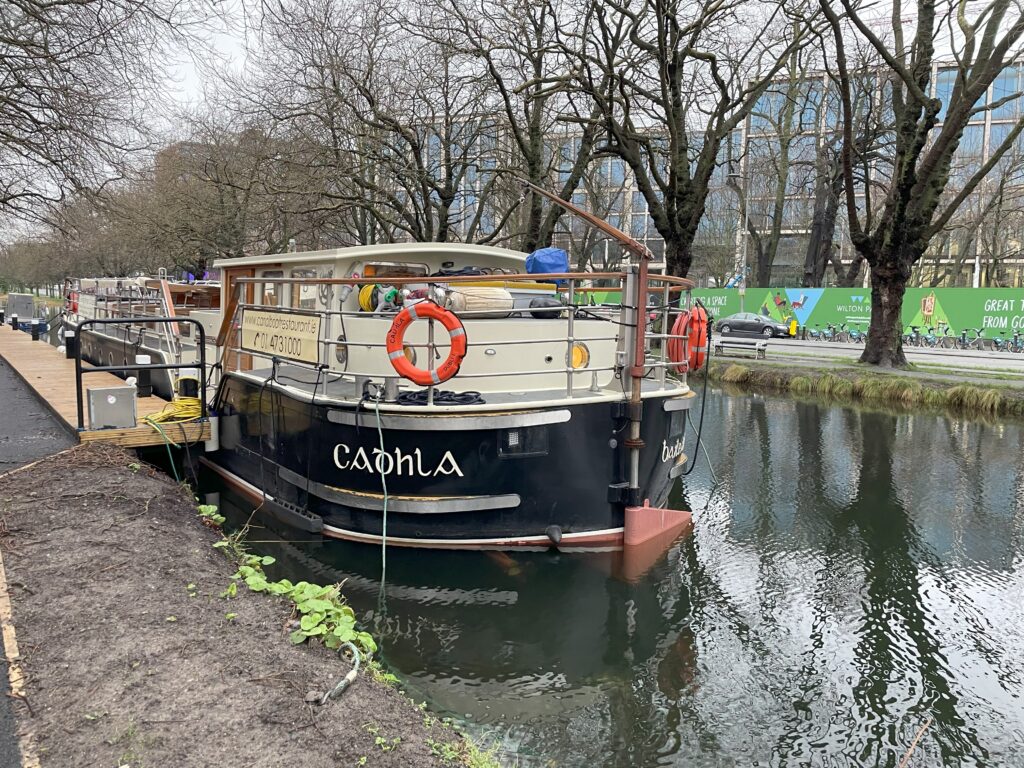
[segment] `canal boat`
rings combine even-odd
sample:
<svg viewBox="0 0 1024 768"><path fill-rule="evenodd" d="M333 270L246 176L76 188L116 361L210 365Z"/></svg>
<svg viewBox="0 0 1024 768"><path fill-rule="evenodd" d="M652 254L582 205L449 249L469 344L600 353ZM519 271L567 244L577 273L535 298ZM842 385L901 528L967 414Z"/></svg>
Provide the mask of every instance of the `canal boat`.
<svg viewBox="0 0 1024 768"><path fill-rule="evenodd" d="M188 318L202 325L211 341L220 323L220 283L215 281L180 281L170 279L164 270L154 276L99 278L73 278L65 281L62 320L65 336L76 338L83 361L98 366L125 366L113 372L123 378L137 374L136 358L142 356L154 365L169 365L196 362L199 358L196 324L192 322L169 323L155 322L158 318ZM153 392L170 400L175 392L175 374L170 370L155 370L151 372ZM207 349L207 359L214 359L215 349L211 343ZM92 324L93 320L122 322Z"/></svg>
<svg viewBox="0 0 1024 768"><path fill-rule="evenodd" d="M689 522L689 513L661 509L685 464L687 412L694 398L685 374L703 359L708 320L700 307L690 305L690 281L652 272L647 249L608 227L627 242L635 258L618 273L538 272L527 254L485 245L441 243L387 244L220 260L222 322L216 338L220 379L212 409L218 421L218 448L203 459L226 480L280 518L306 530L355 541L444 548L570 547L615 548L677 531Z"/></svg>

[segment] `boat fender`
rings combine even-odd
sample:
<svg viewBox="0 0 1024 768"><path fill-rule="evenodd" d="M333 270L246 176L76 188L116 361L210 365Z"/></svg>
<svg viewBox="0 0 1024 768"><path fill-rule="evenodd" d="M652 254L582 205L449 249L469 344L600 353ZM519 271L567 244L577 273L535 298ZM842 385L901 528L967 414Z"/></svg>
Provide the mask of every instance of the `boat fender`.
<svg viewBox="0 0 1024 768"><path fill-rule="evenodd" d="M467 339L464 326L455 314L435 303L428 301L423 301L403 308L396 316L386 336L386 349L392 365L399 375L421 386L437 385L450 379L457 374L467 351ZM406 356L403 342L405 332L414 321L423 318L440 322L449 333L451 343L449 355L437 368L423 369L415 367Z"/></svg>
<svg viewBox="0 0 1024 768"><path fill-rule="evenodd" d="M548 297L539 297L530 300L531 315L535 318L540 319L557 319L560 315L564 307L560 300Z"/></svg>

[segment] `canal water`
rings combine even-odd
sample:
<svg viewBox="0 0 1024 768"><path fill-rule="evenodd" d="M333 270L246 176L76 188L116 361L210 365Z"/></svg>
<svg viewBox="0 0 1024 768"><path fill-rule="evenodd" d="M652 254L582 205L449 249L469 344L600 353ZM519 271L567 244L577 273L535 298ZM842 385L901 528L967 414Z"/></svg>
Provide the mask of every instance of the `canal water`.
<svg viewBox="0 0 1024 768"><path fill-rule="evenodd" d="M907 415L717 392L709 394L704 437L712 468L703 457L673 501L694 509L695 527L644 574L617 555L538 553L461 553L388 549L384 591L380 548L311 540L271 527L253 530L254 549L279 556L278 576L345 583L344 592L381 642L383 658L413 694L499 742L508 764L522 766L897 766L924 724L928 723L910 766L1024 766L1024 477L1021 472L1024 432L1019 425L989 424L932 414ZM224 492L220 505L237 520L252 508Z"/></svg>

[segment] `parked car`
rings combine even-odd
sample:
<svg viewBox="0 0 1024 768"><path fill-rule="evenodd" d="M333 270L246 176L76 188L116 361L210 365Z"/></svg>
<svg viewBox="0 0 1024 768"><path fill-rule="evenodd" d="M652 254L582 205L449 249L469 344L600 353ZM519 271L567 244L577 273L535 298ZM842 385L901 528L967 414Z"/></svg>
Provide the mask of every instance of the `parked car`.
<svg viewBox="0 0 1024 768"><path fill-rule="evenodd" d="M776 321L771 318L753 313L739 313L719 319L715 324L714 329L722 334L737 333L745 333L762 335L766 338L776 337L790 337L790 330L788 325Z"/></svg>

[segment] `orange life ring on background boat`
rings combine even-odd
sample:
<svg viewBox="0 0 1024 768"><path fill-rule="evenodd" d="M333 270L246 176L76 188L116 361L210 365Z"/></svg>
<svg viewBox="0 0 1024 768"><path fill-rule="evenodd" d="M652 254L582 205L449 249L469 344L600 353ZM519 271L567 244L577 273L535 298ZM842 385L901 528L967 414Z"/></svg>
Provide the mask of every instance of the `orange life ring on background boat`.
<svg viewBox="0 0 1024 768"><path fill-rule="evenodd" d="M433 302L423 301L403 308L395 318L386 337L386 348L391 364L399 375L421 386L437 385L448 380L457 374L467 351L467 340L464 327L455 314ZM416 320L423 318L435 320L442 324L449 333L451 344L449 355L437 368L423 369L415 367L406 356L403 342L405 331Z"/></svg>
<svg viewBox="0 0 1024 768"><path fill-rule="evenodd" d="M68 294L68 299L67 303L69 311L72 313L77 314L78 310L78 300L79 296L78 292L74 291L70 291Z"/></svg>
<svg viewBox="0 0 1024 768"><path fill-rule="evenodd" d="M669 361L675 364L674 370L680 373L701 368L704 364L708 339L708 321L707 314L703 307L698 305L692 310L684 310L677 315L671 330L671 337L667 341L667 350ZM687 336L685 341L678 337Z"/></svg>

